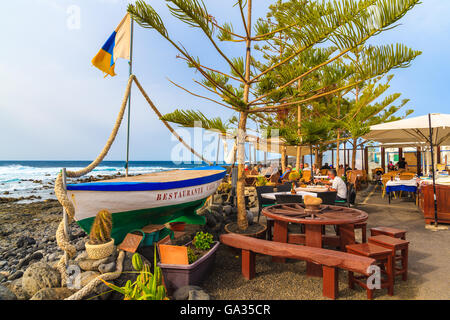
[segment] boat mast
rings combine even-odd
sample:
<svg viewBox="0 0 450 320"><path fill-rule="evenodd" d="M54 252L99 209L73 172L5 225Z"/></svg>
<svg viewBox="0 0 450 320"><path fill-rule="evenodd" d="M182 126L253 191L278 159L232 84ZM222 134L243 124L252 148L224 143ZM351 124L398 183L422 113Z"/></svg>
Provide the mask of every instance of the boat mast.
<svg viewBox="0 0 450 320"><path fill-rule="evenodd" d="M128 98L128 114L127 119L128 117L127 130L127 142L126 159L126 163L125 168L126 172L125 173L128 178L129 158L129 146L130 126L130 119L131 99L131 89L130 87L130 92ZM133 47L133 25L134 27L132 16L131 19L131 27L130 48L130 52L129 69L129 73L130 77L132 75Z"/></svg>

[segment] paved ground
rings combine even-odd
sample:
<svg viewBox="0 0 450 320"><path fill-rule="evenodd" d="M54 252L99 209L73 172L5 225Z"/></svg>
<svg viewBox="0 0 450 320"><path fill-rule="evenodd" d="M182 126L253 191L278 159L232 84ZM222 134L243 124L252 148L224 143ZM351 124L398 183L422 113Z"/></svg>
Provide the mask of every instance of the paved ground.
<svg viewBox="0 0 450 320"><path fill-rule="evenodd" d="M450 230L435 232L425 229L424 221L420 211L415 205L413 198L394 199L389 206L386 199L382 199L379 188L374 190L372 185L367 190L359 193L356 207L369 213L368 228L375 226L391 226L408 230L407 238L410 242L409 257L409 279L405 283L398 277L395 286L395 293L393 297L387 295L386 290L380 290L375 293L374 299L450 299ZM305 277L305 262L291 260L284 264L272 263L270 257L258 255L256 259L256 277L248 282L241 276L239 255L222 245L217 254L216 265L214 271L204 284L205 289L216 299L322 299L322 279ZM350 290L347 285L347 276L345 271L340 271L339 291L340 299L366 299L366 292L361 288ZM357 239L361 237L358 231Z"/></svg>

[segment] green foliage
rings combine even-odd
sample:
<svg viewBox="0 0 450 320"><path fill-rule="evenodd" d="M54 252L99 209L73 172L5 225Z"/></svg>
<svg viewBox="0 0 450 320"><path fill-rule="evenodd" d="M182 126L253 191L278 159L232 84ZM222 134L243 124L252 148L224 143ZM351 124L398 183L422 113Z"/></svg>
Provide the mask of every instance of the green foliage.
<svg viewBox="0 0 450 320"><path fill-rule="evenodd" d="M97 213L93 224L90 231L90 243L95 245L107 243L107 242L111 241L112 220L112 216L110 212L106 210L102 210Z"/></svg>
<svg viewBox="0 0 450 320"><path fill-rule="evenodd" d="M213 237L211 234L200 231L201 232L197 232L197 233L193 240L193 243L196 248L200 250L209 250L214 241L213 242Z"/></svg>
<svg viewBox="0 0 450 320"><path fill-rule="evenodd" d="M175 123L183 127L193 128L196 122L200 123L202 128L206 130L215 130L224 133L229 129L228 125L222 122L222 120L218 117L214 118L210 118L206 117L203 113L199 111L189 110L180 110L176 109L176 110L170 113L163 115L160 119L170 122Z"/></svg>
<svg viewBox="0 0 450 320"><path fill-rule="evenodd" d="M266 185L268 181L267 180L264 176L258 176L256 179L256 186L264 186Z"/></svg>
<svg viewBox="0 0 450 320"><path fill-rule="evenodd" d="M220 193L228 193L231 189L232 187L230 183L226 182L222 182L219 186L217 190Z"/></svg>
<svg viewBox="0 0 450 320"><path fill-rule="evenodd" d="M110 288L124 295L124 300L168 300L165 288L162 282L162 274L161 269L157 266L156 247L154 248L154 272L152 275L150 267L148 264L142 264L142 260L138 253L135 253L132 258L133 266L139 273L134 283L128 280L124 287L120 287L102 280ZM135 266L135 261L140 263Z"/></svg>
<svg viewBox="0 0 450 320"><path fill-rule="evenodd" d="M188 259L189 264L193 264L192 263L198 260L198 256L195 252L191 247L187 247Z"/></svg>

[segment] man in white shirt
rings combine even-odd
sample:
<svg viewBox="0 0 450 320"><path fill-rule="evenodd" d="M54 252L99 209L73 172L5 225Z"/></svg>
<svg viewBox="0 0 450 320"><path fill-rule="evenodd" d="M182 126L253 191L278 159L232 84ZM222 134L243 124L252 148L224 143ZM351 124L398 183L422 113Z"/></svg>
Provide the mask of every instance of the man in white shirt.
<svg viewBox="0 0 450 320"><path fill-rule="evenodd" d="M347 188L346 184L341 177L337 176L337 173L335 169L330 169L332 170L328 170L328 174L330 181L328 182L332 184L329 188L330 191L337 191L336 200L346 200L347 198Z"/></svg>

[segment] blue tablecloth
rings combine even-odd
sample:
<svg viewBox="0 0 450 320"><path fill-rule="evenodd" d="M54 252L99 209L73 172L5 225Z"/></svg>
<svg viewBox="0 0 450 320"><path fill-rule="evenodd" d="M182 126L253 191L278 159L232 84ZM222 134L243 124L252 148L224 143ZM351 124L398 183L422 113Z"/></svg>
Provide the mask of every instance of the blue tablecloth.
<svg viewBox="0 0 450 320"><path fill-rule="evenodd" d="M393 185L395 186L386 186L386 191L387 193L396 191L413 192L415 193L417 190L417 186L398 185L397 185Z"/></svg>

